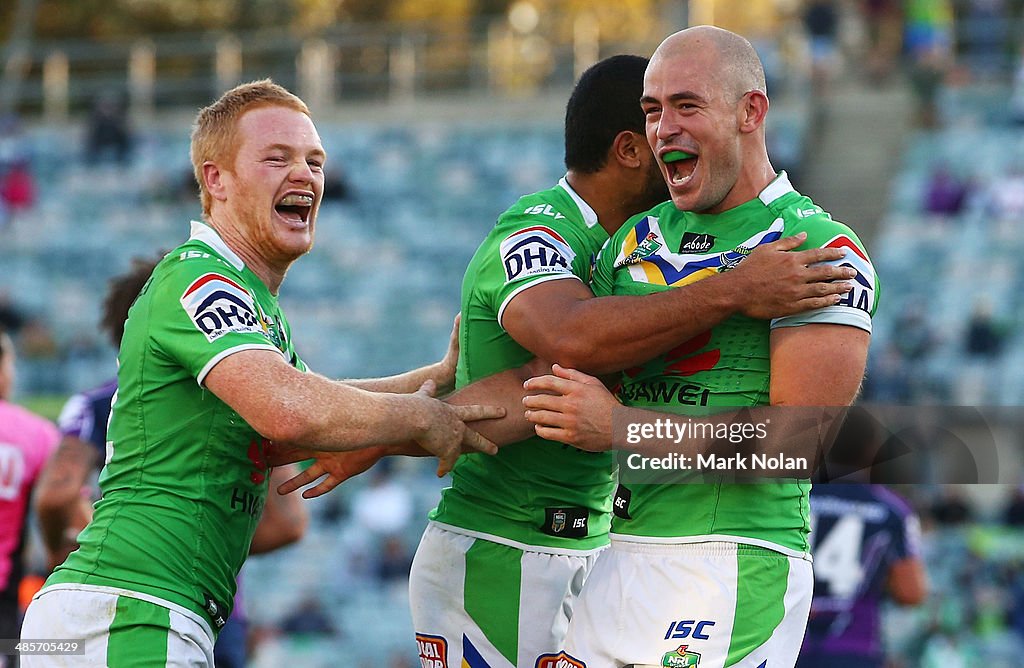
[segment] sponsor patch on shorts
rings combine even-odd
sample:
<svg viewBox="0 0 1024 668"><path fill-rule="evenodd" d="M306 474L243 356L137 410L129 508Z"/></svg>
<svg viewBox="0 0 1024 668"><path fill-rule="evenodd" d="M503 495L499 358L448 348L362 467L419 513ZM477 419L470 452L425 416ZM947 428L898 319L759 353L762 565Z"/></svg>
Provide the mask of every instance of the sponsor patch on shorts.
<svg viewBox="0 0 1024 668"><path fill-rule="evenodd" d="M210 343L228 333L264 333L253 300L247 291L234 281L220 274L209 273L200 277L189 286L181 297L180 302L194 324L206 337Z"/></svg>
<svg viewBox="0 0 1024 668"><path fill-rule="evenodd" d="M545 654L540 656L535 664L535 668L587 668L585 663L562 651L556 654Z"/></svg>
<svg viewBox="0 0 1024 668"><path fill-rule="evenodd" d="M417 633L415 636L418 648L421 668L447 668L447 642L444 637Z"/></svg>
<svg viewBox="0 0 1024 668"><path fill-rule="evenodd" d="M572 274L571 264L575 257L575 253L561 236L552 229L544 226L532 226L513 233L501 242L500 251L507 282L538 275Z"/></svg>

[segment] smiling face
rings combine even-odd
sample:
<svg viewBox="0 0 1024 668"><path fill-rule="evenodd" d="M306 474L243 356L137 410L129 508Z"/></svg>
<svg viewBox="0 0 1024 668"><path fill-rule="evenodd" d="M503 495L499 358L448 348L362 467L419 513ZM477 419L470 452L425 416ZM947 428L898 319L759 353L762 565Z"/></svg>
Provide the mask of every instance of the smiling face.
<svg viewBox="0 0 1024 668"><path fill-rule="evenodd" d="M224 217L244 240L246 248L272 267L285 266L310 250L314 241L315 221L323 190L325 153L317 132L309 116L298 110L273 104L248 110L238 119L235 130L238 143L232 166L219 168L220 187L215 189L214 217L223 210Z"/></svg>
<svg viewBox="0 0 1024 668"><path fill-rule="evenodd" d="M738 128L738 103L728 86L722 85L718 70L718 57L712 48L702 50L690 49L687 55L679 51L654 54L645 76L644 91L641 103L645 113L647 138L655 154L675 205L682 210L712 213L731 208L729 194L739 177L741 165L741 134Z"/></svg>
<svg viewBox="0 0 1024 668"><path fill-rule="evenodd" d="M762 64L750 43L734 33L710 26L698 26L675 33L658 47L646 70L641 104L645 114L646 134L677 209L714 214L732 208L755 196L773 176L764 145L763 121L768 107Z"/></svg>

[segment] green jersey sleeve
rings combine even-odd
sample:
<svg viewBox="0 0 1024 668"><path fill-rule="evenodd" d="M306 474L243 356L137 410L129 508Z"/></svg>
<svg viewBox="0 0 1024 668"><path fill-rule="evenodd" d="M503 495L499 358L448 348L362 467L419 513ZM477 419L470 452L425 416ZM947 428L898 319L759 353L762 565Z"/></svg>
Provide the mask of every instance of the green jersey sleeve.
<svg viewBox="0 0 1024 668"><path fill-rule="evenodd" d="M582 235L567 225L547 224L524 218L515 225L503 225L494 231L500 235L492 251L491 262L500 265L500 270L494 272L500 283L493 292L492 305L497 313L497 321L501 323L505 308L520 292L543 282L562 279L575 279L588 283L597 245L592 236Z"/></svg>
<svg viewBox="0 0 1024 668"><path fill-rule="evenodd" d="M849 281L853 287L837 304L773 320L771 328L790 327L816 323L838 324L856 327L868 332L872 331L871 320L875 312L880 292L878 279L871 261L864 246L854 232L845 225L834 220L826 213L813 210L799 210L791 209L786 217L786 234L792 234L798 231L806 231L809 237L799 250L814 248L839 248L847 252L844 258L826 263L854 269L858 274ZM805 217L799 220L791 219L793 210Z"/></svg>
<svg viewBox="0 0 1024 668"><path fill-rule="evenodd" d="M156 352L179 364L202 385L206 375L218 362L233 353L248 349L266 349L281 353L271 340L268 328L255 299L244 286L245 282L232 267L212 257L185 257L169 258L165 273L155 277L150 288L154 293L148 303L153 312L149 321L151 342Z"/></svg>

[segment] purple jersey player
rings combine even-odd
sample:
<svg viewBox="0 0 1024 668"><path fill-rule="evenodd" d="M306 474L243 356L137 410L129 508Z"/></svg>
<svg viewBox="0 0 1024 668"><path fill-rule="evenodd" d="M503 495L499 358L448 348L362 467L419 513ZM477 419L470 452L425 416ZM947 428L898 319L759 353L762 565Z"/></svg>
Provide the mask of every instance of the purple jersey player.
<svg viewBox="0 0 1024 668"><path fill-rule="evenodd" d="M885 664L881 633L881 604L888 598L903 606L920 603L926 595L926 579L920 555L920 531L917 517L904 499L880 485L852 484L815 485L810 496L812 523L812 551L814 558L814 593L810 616L797 668L849 668Z"/></svg>

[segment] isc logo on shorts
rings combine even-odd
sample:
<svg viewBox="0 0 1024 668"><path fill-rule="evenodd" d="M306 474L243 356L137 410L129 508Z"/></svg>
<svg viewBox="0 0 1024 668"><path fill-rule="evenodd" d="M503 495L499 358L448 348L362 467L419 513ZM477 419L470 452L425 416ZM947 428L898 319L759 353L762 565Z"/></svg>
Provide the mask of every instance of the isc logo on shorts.
<svg viewBox="0 0 1024 668"><path fill-rule="evenodd" d="M222 275L210 273L199 278L188 287L180 299L182 305L195 325L206 337L210 343L230 332L255 333L263 332L253 301L248 292L234 281Z"/></svg>
<svg viewBox="0 0 1024 668"><path fill-rule="evenodd" d="M499 246L507 282L536 275L561 274L571 274L571 263L576 255L564 239L552 229L544 226L532 226L516 232L508 236Z"/></svg>
<svg viewBox="0 0 1024 668"><path fill-rule="evenodd" d="M415 637L418 646L421 668L447 668L447 642L444 637L417 633Z"/></svg>
<svg viewBox="0 0 1024 668"><path fill-rule="evenodd" d="M536 663L535 668L586 668L586 663L576 659L562 651L557 654L545 654L540 656Z"/></svg>

